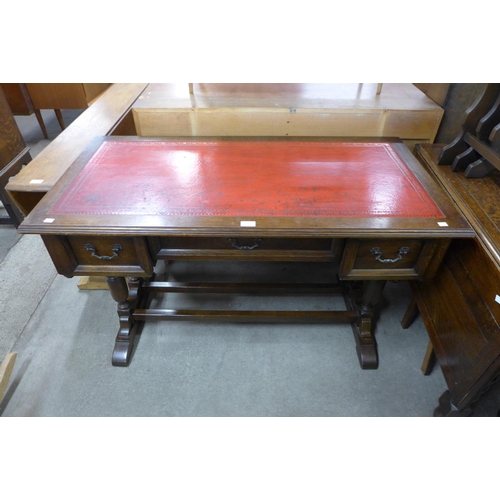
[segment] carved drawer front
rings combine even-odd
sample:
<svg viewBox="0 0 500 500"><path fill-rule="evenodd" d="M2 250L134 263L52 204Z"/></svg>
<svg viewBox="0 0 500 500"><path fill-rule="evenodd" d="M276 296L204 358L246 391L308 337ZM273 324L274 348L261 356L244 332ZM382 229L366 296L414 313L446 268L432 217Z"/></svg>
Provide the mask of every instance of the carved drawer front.
<svg viewBox="0 0 500 500"><path fill-rule="evenodd" d="M327 238L284 238L262 237L166 237L150 238L151 253L158 258L163 259L222 260L268 260L307 261L311 260L328 261L339 260L342 252L344 241Z"/></svg>
<svg viewBox="0 0 500 500"><path fill-rule="evenodd" d="M342 279L411 279L429 277L434 273L443 257L448 244L440 240L426 240L403 238L396 239L349 239L346 244L339 274Z"/></svg>
<svg viewBox="0 0 500 500"><path fill-rule="evenodd" d="M71 236L44 236L44 241L59 272L67 276L90 275L100 275L111 276L116 275L139 276L150 276L153 271L153 265L145 238L137 237L105 236L93 236L73 235Z"/></svg>

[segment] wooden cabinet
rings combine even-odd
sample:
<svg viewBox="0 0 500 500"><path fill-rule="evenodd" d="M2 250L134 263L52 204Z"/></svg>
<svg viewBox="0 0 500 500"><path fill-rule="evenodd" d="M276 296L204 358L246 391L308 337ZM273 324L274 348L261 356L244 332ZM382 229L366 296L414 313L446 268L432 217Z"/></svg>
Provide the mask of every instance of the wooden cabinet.
<svg viewBox="0 0 500 500"><path fill-rule="evenodd" d="M500 209L500 172L495 170L486 177L479 179L467 178L464 172L452 170L450 165L437 165L442 145L417 145L416 154L422 163L442 184L467 217L476 232L475 240L462 240L453 242L437 274L432 280L414 283L416 301L447 384L448 390L443 394L435 411L436 416L465 416L473 413L473 405L500 375L500 220L498 216Z"/></svg>
<svg viewBox="0 0 500 500"><path fill-rule="evenodd" d="M34 106L37 109L85 109L104 91L112 84L106 83L27 83L26 86Z"/></svg>

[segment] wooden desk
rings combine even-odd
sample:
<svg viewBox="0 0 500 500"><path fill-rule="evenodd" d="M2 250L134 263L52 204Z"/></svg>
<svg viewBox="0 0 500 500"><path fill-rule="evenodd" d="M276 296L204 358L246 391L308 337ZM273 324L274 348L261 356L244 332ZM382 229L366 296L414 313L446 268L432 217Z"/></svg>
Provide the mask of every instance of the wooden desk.
<svg viewBox="0 0 500 500"><path fill-rule="evenodd" d="M344 321L352 325L361 368L377 369L378 359L374 334L374 312L386 280L426 279L434 276L452 238L470 238L475 234L453 204L400 141L395 139L373 140L317 138L201 138L143 139L135 137L96 138L20 226L20 232L41 234L58 272L66 276L105 276L113 299L117 301L120 326L112 358L113 365L126 366L130 360L136 329L144 319L242 321ZM148 309L148 302L154 292L293 293L289 284L271 283L265 287L250 284L187 284L154 281L153 268L159 259L176 260L322 261L327 266L338 266L338 282L326 284L305 283L297 287L296 293L342 293L346 303L345 311L205 311Z"/></svg>

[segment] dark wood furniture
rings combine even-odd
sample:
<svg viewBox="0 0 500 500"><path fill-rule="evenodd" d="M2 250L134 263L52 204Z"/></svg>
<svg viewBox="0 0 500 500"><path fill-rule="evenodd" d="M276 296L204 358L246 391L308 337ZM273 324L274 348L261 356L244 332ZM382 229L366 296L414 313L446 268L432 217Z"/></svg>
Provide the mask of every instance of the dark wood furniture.
<svg viewBox="0 0 500 500"><path fill-rule="evenodd" d="M17 228L24 216L13 203L5 188L10 178L18 173L24 165L31 161L31 156L22 137L11 110L8 104L2 89L0 89L0 200L7 212L8 216L0 218L0 224L14 224Z"/></svg>
<svg viewBox="0 0 500 500"><path fill-rule="evenodd" d="M66 276L105 276L113 299L118 303L119 329L112 358L113 365L126 366L130 360L137 326L145 319L241 321L344 321L352 324L361 368L377 369L378 359L374 330L374 312L386 280L427 280L436 272L452 239L473 237L473 231L450 200L413 157L404 144L396 139L351 140L326 138L199 138L143 139L135 137L102 137L96 138L20 226L19 232L41 234L58 272ZM293 288L289 284L273 283L263 287L251 283L193 284L154 281L153 271L157 260L179 260L319 261L339 269L336 283L305 283ZM342 311L238 311L160 310L147 308L152 294L161 292L218 293L343 293L347 307Z"/></svg>
<svg viewBox="0 0 500 500"><path fill-rule="evenodd" d="M496 168L500 171L500 83L491 83L486 85L482 93L466 112L466 116L462 126L462 130L453 142L443 148L439 156L438 165L451 165L452 171L464 171L466 177L483 177Z"/></svg>
<svg viewBox="0 0 500 500"><path fill-rule="evenodd" d="M473 240L457 240L452 243L440 269L434 278L425 282L413 282L417 305L429 334L434 351L447 383L448 389L441 397L434 415L465 416L473 413L473 405L497 378L500 370L500 173L495 169L483 178L467 178L466 173L461 171L453 171L452 166L438 164L444 145L422 145L417 146L415 152L418 158L425 167L442 185L460 208L475 230L476 236Z"/></svg>

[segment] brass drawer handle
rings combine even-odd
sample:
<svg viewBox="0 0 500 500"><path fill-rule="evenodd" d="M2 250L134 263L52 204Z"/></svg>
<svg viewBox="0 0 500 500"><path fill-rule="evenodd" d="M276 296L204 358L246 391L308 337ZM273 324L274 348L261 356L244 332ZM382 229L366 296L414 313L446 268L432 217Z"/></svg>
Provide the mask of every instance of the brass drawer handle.
<svg viewBox="0 0 500 500"><path fill-rule="evenodd" d="M118 256L119 252L123 250L123 248L121 244L115 244L112 248L112 255L110 256L101 256L96 253L96 249L94 245L90 243L88 243L84 245L84 247L87 251L90 251L92 256L98 258L96 259L105 260L110 260Z"/></svg>
<svg viewBox="0 0 500 500"><path fill-rule="evenodd" d="M229 241L232 242L232 247L238 250L248 251L257 248L260 244L262 240L262 239L258 238L254 239L254 243L252 246L238 245L237 243L237 239L235 238L228 238Z"/></svg>
<svg viewBox="0 0 500 500"><path fill-rule="evenodd" d="M371 249L371 253L377 256L374 259L382 263L394 263L402 259L404 254L405 255L410 251L409 247L404 246L399 249L398 255L396 258L392 259L386 258L387 259L382 259L382 251L379 247L375 247Z"/></svg>

